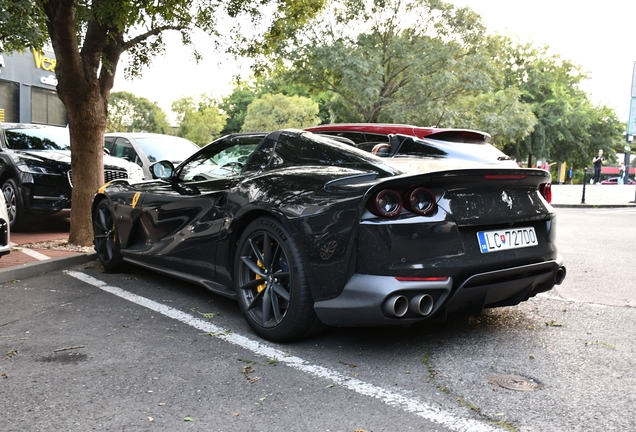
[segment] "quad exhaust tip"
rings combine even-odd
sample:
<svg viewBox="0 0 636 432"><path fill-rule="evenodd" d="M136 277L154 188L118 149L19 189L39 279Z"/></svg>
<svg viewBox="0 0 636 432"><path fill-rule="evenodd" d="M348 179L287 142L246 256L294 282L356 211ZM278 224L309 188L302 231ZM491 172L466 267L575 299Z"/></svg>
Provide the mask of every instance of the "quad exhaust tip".
<svg viewBox="0 0 636 432"><path fill-rule="evenodd" d="M403 317L407 313L409 305L409 301L406 296L402 295L395 295L386 300L383 305L383 309L386 314L392 316L399 318Z"/></svg>
<svg viewBox="0 0 636 432"><path fill-rule="evenodd" d="M409 310L417 315L426 316L432 312L434 305L434 301L431 295L427 294L419 294L410 299L403 295L395 295L388 298L383 305L383 310L387 315L399 318L404 317Z"/></svg>
<svg viewBox="0 0 636 432"><path fill-rule="evenodd" d="M559 285L562 283L566 276L566 269L563 265L562 267L560 267L556 274L555 281L556 284Z"/></svg>
<svg viewBox="0 0 636 432"><path fill-rule="evenodd" d="M433 298L428 294L420 294L412 298L410 302L410 310L415 313L423 316L427 316L432 312L434 304Z"/></svg>

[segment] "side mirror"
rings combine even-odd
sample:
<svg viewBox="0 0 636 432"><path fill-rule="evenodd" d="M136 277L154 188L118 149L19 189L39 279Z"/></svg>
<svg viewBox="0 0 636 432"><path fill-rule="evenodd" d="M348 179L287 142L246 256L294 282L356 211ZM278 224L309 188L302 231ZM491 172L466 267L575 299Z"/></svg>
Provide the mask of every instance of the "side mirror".
<svg viewBox="0 0 636 432"><path fill-rule="evenodd" d="M149 167L151 172L154 179L168 180L173 177L174 171L174 165L170 161L166 160L161 160L161 161L154 163Z"/></svg>

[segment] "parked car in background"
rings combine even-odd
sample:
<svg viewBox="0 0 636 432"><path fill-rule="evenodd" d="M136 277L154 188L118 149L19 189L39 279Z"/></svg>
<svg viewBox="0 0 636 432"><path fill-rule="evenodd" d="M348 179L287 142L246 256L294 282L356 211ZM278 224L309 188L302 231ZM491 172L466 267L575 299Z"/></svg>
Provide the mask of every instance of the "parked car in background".
<svg viewBox="0 0 636 432"><path fill-rule="evenodd" d="M0 123L0 183L8 211L8 216L11 229L16 230L27 228L32 218L47 216L65 209L70 209L72 181L70 138L68 129L62 127L28 124ZM140 167L135 164L119 158L111 157L104 154L104 182L116 179L143 180L143 173Z"/></svg>
<svg viewBox="0 0 636 432"><path fill-rule="evenodd" d="M0 194L0 257L10 253L10 228L8 212L7 206L4 198L4 194Z"/></svg>
<svg viewBox="0 0 636 432"><path fill-rule="evenodd" d="M152 163L162 160L169 160L176 166L199 149L197 145L186 139L179 137L169 135L150 133L126 132L105 133L105 147L112 156L124 158L139 165L143 170L145 179L151 179L152 177L149 167Z"/></svg>
<svg viewBox="0 0 636 432"><path fill-rule="evenodd" d="M433 128L399 124L354 123L350 124L327 124L305 128L305 130L316 133L336 136L351 140L359 148L382 157L399 158L417 158L422 157L433 158L443 163L448 160L462 160L469 164L488 164L508 166L516 166L515 162L501 151L489 143L491 138L487 133L473 130ZM411 168L419 169L418 164L411 163Z"/></svg>
<svg viewBox="0 0 636 432"><path fill-rule="evenodd" d="M600 184L603 185L618 185L618 177L612 177L601 181ZM629 178L627 183L623 184L636 185L636 181L633 179Z"/></svg>
<svg viewBox="0 0 636 432"><path fill-rule="evenodd" d="M94 245L99 259L107 271L118 271L127 262L201 285L221 295L236 299L251 328L263 338L281 342L312 335L325 325L338 326L408 325L423 320L444 320L450 312L478 314L485 308L515 305L564 281L566 271L555 244L555 213L549 202L550 174L543 170L487 165L465 169L438 170L434 160L428 170L410 175L393 167L390 160L319 135L297 130L228 135L206 146L175 168L170 161L160 161L150 166L156 180L135 184L118 179L100 189L93 202Z"/></svg>

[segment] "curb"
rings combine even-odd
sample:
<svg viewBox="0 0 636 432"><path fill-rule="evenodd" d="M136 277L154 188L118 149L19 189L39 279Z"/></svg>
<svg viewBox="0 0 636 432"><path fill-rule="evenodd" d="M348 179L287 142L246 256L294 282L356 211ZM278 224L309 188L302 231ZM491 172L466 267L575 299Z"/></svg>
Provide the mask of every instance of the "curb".
<svg viewBox="0 0 636 432"><path fill-rule="evenodd" d="M5 283L9 281L27 279L45 273L88 262L97 259L97 253L80 253L76 255L54 258L47 260L25 264L0 270L0 283Z"/></svg>
<svg viewBox="0 0 636 432"><path fill-rule="evenodd" d="M552 207L557 208L627 208L636 207L636 202L632 202L623 204L568 204L551 204Z"/></svg>
<svg viewBox="0 0 636 432"><path fill-rule="evenodd" d="M73 255L55 258L48 260L24 264L0 270L0 283L5 283L10 281L27 279L41 274L92 261L97 259L97 253L93 252L91 253L80 253ZM555 208L583 208L587 209L604 208L627 208L636 207L636 201L630 201L629 203L621 204L550 204Z"/></svg>

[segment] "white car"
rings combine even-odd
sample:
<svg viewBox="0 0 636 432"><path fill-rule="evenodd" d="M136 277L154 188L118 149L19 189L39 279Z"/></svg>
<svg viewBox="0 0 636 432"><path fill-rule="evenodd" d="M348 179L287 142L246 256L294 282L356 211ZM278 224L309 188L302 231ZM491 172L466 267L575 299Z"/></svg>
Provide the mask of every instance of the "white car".
<svg viewBox="0 0 636 432"><path fill-rule="evenodd" d="M0 257L9 253L10 253L10 224L7 207L4 196L1 192L0 194Z"/></svg>
<svg viewBox="0 0 636 432"><path fill-rule="evenodd" d="M145 179L153 179L152 175L149 169L150 165L161 160L168 160L176 166L200 149L198 146L192 142L184 138L164 134L133 132L105 133L105 148L111 156L123 158L140 166L143 170Z"/></svg>

